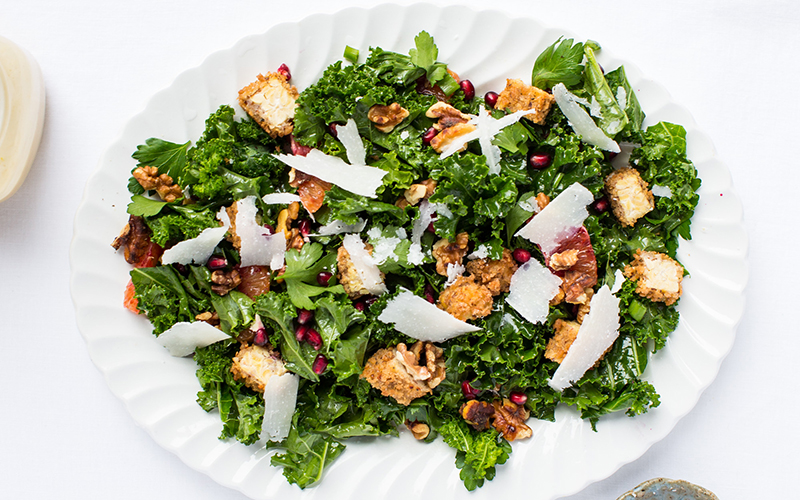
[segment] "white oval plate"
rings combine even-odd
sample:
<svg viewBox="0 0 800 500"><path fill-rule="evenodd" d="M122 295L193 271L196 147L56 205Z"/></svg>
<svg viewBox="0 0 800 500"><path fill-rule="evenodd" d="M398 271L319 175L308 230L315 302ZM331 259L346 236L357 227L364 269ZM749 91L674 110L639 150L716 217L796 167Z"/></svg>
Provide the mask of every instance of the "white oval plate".
<svg viewBox="0 0 800 500"><path fill-rule="evenodd" d="M121 305L130 266L109 246L127 220L127 180L134 165L131 153L150 136L178 142L197 139L203 130L205 118L222 103L235 105L237 92L257 75L286 63L292 70L294 83L301 90L317 79L327 65L341 58L346 44L361 50L363 58L370 45L407 53L416 34L424 29L433 35L439 48L439 59L476 85L478 94L503 88L506 77L527 80L537 55L566 31L544 27L531 19L513 19L494 11L477 12L461 7L383 5L372 9L349 9L333 15L313 15L297 23L277 25L262 35L246 37L230 49L212 54L201 66L182 73L171 86L153 97L143 112L129 120L120 138L108 148L90 179L76 216L71 253L71 287L79 327L93 361L103 373L112 392L124 401L132 416L163 447L177 454L186 464L254 499L281 498L415 498L424 493L427 498L493 498L523 491L527 498L545 500L572 494L641 456L652 444L663 438L697 401L702 391L711 383L730 348L744 305L743 290L747 280L746 239L740 202L733 190L728 169L717 159L710 139L698 130L690 114L673 101L661 86L644 78L636 67L625 62L626 72L648 116L646 125L665 120L682 124L687 130L689 153L703 180L693 226L694 239L681 245L678 256L691 273L680 304L681 322L664 349L654 356L645 374L661 395L661 406L636 419L614 414L601 419L596 432L572 410L559 407L556 423L532 421L534 438L515 444L509 463L498 467L497 477L472 496L463 488L454 464L454 452L440 441L425 446L403 432L400 439L348 440L348 450L330 467L320 485L303 491L285 481L280 469L269 466L269 454L262 447L217 440L222 426L216 413L207 414L194 402L199 388L192 359L173 358L153 340L148 322L127 312ZM601 50L600 61L609 70L623 63Z"/></svg>

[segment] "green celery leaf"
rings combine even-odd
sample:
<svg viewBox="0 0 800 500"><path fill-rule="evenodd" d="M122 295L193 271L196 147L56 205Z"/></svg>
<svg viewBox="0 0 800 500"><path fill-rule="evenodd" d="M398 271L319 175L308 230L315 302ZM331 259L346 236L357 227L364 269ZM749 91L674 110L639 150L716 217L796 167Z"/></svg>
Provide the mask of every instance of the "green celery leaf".
<svg viewBox="0 0 800 500"><path fill-rule="evenodd" d="M182 183L187 160L187 153L190 143L178 144L155 138L151 138L146 140L145 144L137 146L137 151L131 156L138 161L137 167L150 166L158 168L159 174L167 174L178 184Z"/></svg>
<svg viewBox="0 0 800 500"><path fill-rule="evenodd" d="M146 217L151 217L159 214L164 207L169 203L152 199L139 195L133 195L131 201L128 205L127 211L130 215Z"/></svg>
<svg viewBox="0 0 800 500"><path fill-rule="evenodd" d="M559 83L564 83L569 89L578 86L581 81L583 71L582 60L584 55L583 44L579 42L573 44L574 39L559 39L542 52L536 59L532 72L532 85L541 89L550 88Z"/></svg>

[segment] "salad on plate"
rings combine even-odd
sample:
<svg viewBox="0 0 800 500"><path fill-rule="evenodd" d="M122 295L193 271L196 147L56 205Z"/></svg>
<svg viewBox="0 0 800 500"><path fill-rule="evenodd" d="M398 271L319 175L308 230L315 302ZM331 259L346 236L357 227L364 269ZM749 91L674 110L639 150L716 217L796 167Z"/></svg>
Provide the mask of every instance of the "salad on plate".
<svg viewBox="0 0 800 500"><path fill-rule="evenodd" d="M679 125L661 122L643 129L644 114L621 66L606 73L594 56L601 48L593 41L557 40L534 61L529 82L509 77L504 88L478 96L472 83L439 60L433 37L421 31L407 55L371 47L365 59L351 47L310 86L297 90L286 65L261 75L238 92L239 110L224 104L206 120L205 132L192 144L151 137L136 149L130 182L129 220L113 244L133 266L123 305L150 320L156 340L176 356L194 356L200 388L196 400L203 409L220 413L222 438L276 449L270 461L301 488L312 485L344 450L347 439L398 435L406 430L423 443L441 438L455 450L455 462L467 490L480 487L512 453L511 443L532 437L528 419L554 420L557 404L572 406L600 433L603 415L617 411L633 417L659 405L657 389L641 377L651 353L661 349L678 323L684 268L675 258L679 239L688 239L700 181L686 154L685 130Z"/></svg>

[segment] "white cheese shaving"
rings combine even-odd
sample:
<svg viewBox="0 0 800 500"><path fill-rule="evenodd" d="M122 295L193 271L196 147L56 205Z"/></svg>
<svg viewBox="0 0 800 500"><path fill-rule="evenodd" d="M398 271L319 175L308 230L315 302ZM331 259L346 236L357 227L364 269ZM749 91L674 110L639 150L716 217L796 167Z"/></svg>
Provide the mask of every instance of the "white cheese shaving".
<svg viewBox="0 0 800 500"><path fill-rule="evenodd" d="M283 268L286 246L285 234L281 231L271 235L269 230L256 222L257 208L255 204L255 196L249 196L238 201L235 227L237 235L241 240L240 256L242 267L257 265L268 266L274 271Z"/></svg>
<svg viewBox="0 0 800 500"><path fill-rule="evenodd" d="M299 377L293 373L287 372L280 375L272 375L267 381L263 395L265 408L260 438L271 441L281 441L288 436L291 426L292 417L295 411L297 394L299 383Z"/></svg>
<svg viewBox="0 0 800 500"><path fill-rule="evenodd" d="M376 263L365 247L364 243L358 235L354 234L349 234L343 238L343 245L349 254L352 263L360 276L363 286L371 295L379 295L386 292L386 288Z"/></svg>
<svg viewBox="0 0 800 500"><path fill-rule="evenodd" d="M550 300L557 295L562 280L536 260L532 259L520 266L511 277L508 296L506 302L519 312L524 318L533 323L538 323L543 321L547 318Z"/></svg>
<svg viewBox="0 0 800 500"><path fill-rule="evenodd" d="M472 116L469 123L477 126L474 130L455 139L445 147L440 155L441 160L457 152L470 141L478 139L481 147L482 152L485 157L490 173L499 174L500 149L491 142L495 135L499 133L502 129L518 121L525 115L530 113L530 110L521 110L502 117L498 119L493 118L485 108L481 107L478 116Z"/></svg>
<svg viewBox="0 0 800 500"><path fill-rule="evenodd" d="M653 195L655 196L662 197L671 198L673 194L669 186L653 185L651 189Z"/></svg>
<svg viewBox="0 0 800 500"><path fill-rule="evenodd" d="M359 218L359 222L353 225L346 224L339 220L335 220L325 225L320 227L316 235L310 235L313 236L327 236L346 233L359 233L366 227L366 220Z"/></svg>
<svg viewBox="0 0 800 500"><path fill-rule="evenodd" d="M567 188L538 213L533 219L517 232L515 236L521 236L538 245L545 254L550 254L557 248L560 241L574 233L575 229L581 227L588 214L586 207L594 201L592 193L577 181Z"/></svg>
<svg viewBox="0 0 800 500"><path fill-rule="evenodd" d="M485 244L481 244L471 253L466 257L470 260L483 259L488 257L489 248Z"/></svg>
<svg viewBox="0 0 800 500"><path fill-rule="evenodd" d="M448 263L446 269L447 280L445 284L445 288L446 288L453 284L459 276L463 275L465 268L462 264L458 263Z"/></svg>
<svg viewBox="0 0 800 500"><path fill-rule="evenodd" d="M568 91L562 82L553 87L553 94L557 104L568 120L573 129L581 138L585 142L611 152L620 152L619 145L612 139L607 136L595 123L591 117L576 101L576 96Z"/></svg>
<svg viewBox="0 0 800 500"><path fill-rule="evenodd" d="M402 290L399 295L388 302L378 319L385 323L393 323L396 330L418 340L434 342L441 342L463 334L479 331L478 327L457 319L448 313L440 309L433 304L407 290Z"/></svg>
<svg viewBox="0 0 800 500"><path fill-rule="evenodd" d="M592 97L589 110L592 117L593 116L599 118L602 116L601 113L601 106L599 102L594 95Z"/></svg>
<svg viewBox="0 0 800 500"><path fill-rule="evenodd" d="M263 196L262 199L264 203L269 205L274 204L290 204L294 202L301 202L300 198L297 194L289 193L272 193Z"/></svg>
<svg viewBox="0 0 800 500"><path fill-rule="evenodd" d="M202 231L197 237L183 241L164 251L161 262L166 265L176 263L187 265L192 263L205 264L212 254L214 250L230 227L230 220L224 207L222 207L216 217L223 222L223 226L214 228L208 228Z"/></svg>
<svg viewBox="0 0 800 500"><path fill-rule="evenodd" d="M621 109L624 110L627 106L627 92L623 86L618 86L616 96L617 101Z"/></svg>
<svg viewBox="0 0 800 500"><path fill-rule="evenodd" d="M338 140L345 146L348 162L352 165L366 165L366 152L355 122L351 117L344 126L338 126L336 129Z"/></svg>
<svg viewBox="0 0 800 500"><path fill-rule="evenodd" d="M616 294L621 288L626 278L623 273L621 269L616 269L614 275L614 280L613 285L611 289L611 294Z"/></svg>
<svg viewBox="0 0 800 500"><path fill-rule="evenodd" d="M424 261L425 255L420 244L418 243L412 243L409 248L407 259L408 263L415 265L421 265Z"/></svg>
<svg viewBox="0 0 800 500"><path fill-rule="evenodd" d="M402 140L406 140L410 135L409 131L405 129L400 133L400 137Z"/></svg>
<svg viewBox="0 0 800 500"><path fill-rule="evenodd" d="M568 387L581 378L597 361L613 343L619 335L619 299L612 294L608 286L603 286L592 298L589 312L585 317L575 340L570 347L566 356L547 385L559 392Z"/></svg>
<svg viewBox="0 0 800 500"><path fill-rule="evenodd" d="M172 356L181 357L187 356L191 354L198 348L207 346L222 340L231 338L229 335L205 322L201 321L191 322L180 322L176 323L170 328L159 335L155 341L167 349Z"/></svg>
<svg viewBox="0 0 800 500"><path fill-rule="evenodd" d="M349 165L339 157L327 155L318 149L313 149L305 156L280 154L274 155L277 159L290 166L305 173L334 184L341 188L361 196L375 198L377 188L381 186L383 177L388 173L382 169L366 165L366 156L365 149L354 120L350 118L346 125L337 127L337 137L345 147Z"/></svg>
<svg viewBox="0 0 800 500"><path fill-rule="evenodd" d="M641 146L638 144L627 142L620 142L619 145L621 150L611 161L612 166L616 169L624 168L629 166L630 157L633 150Z"/></svg>
<svg viewBox="0 0 800 500"><path fill-rule="evenodd" d="M419 208L420 214L418 218L413 222L411 240L413 244L419 245L423 234L430 224L431 223L433 214L436 213L437 208L436 204L432 204L425 198L420 204Z"/></svg>
<svg viewBox="0 0 800 500"><path fill-rule="evenodd" d="M524 210L529 212L538 213L541 209L535 194L531 194L528 198L518 200L518 206Z"/></svg>

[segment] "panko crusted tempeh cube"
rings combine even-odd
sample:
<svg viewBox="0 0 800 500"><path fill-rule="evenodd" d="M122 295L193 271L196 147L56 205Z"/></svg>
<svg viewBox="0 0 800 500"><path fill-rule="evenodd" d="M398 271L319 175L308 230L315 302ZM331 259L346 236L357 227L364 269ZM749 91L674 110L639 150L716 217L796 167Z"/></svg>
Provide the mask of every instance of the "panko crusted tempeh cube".
<svg viewBox="0 0 800 500"><path fill-rule="evenodd" d="M624 269L624 275L629 279L637 283L636 293L653 301L663 302L667 305L671 305L679 299L682 293L682 281L684 270L679 263L665 254L657 252L637 250L634 260Z"/></svg>
<svg viewBox="0 0 800 500"><path fill-rule="evenodd" d="M241 106L272 138L287 136L293 131L293 121L296 104L299 94L296 87L289 85L285 77L279 73L269 72L266 76L259 74L256 81L250 84L239 91L238 99Z"/></svg>
<svg viewBox="0 0 800 500"><path fill-rule="evenodd" d="M274 375L280 376L287 372L284 362L280 358L277 352L265 346L247 345L242 343L242 346L234 357L231 370L236 380L242 380L246 386L258 392L264 392L265 387L270 377Z"/></svg>
<svg viewBox="0 0 800 500"><path fill-rule="evenodd" d="M648 189L648 185L641 177L637 170L625 167L615 171L605 179L605 188L610 200L613 213L624 226L632 226L642 217L654 209L654 198L652 192Z"/></svg>
<svg viewBox="0 0 800 500"><path fill-rule="evenodd" d="M546 118L552 106L555 102L555 98L547 92L531 85L525 84L522 80L516 79L507 79L507 84L503 91L499 94L495 108L498 109L504 109L510 112L515 112L529 109L531 112L524 117L539 125L544 124Z"/></svg>

